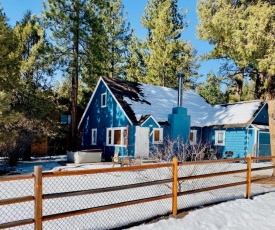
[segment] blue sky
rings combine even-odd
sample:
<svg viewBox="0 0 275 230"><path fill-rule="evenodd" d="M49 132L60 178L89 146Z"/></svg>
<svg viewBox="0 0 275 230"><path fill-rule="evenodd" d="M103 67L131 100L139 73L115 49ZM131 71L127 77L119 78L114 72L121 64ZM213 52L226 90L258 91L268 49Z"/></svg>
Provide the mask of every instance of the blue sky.
<svg viewBox="0 0 275 230"><path fill-rule="evenodd" d="M196 10L196 0L178 0L178 6L183 9L189 9L185 20L189 22L189 25L182 35L182 39L191 41L193 46L198 50L198 54L205 54L211 50L211 46L206 42L200 40L195 36L196 30L196 26L198 22ZM9 23L13 26L17 21L21 20L26 10L31 10L35 14L40 14L42 10L42 0L0 0L1 5L4 9L4 11L9 19ZM146 5L146 0L123 0L124 5L125 9L128 13L128 19L131 24L131 27L135 29L136 35L144 39L146 35L146 31L141 25L141 16ZM199 73L204 75L204 78L198 81L203 81L207 73L212 70L216 73L218 71L219 65L218 61L206 61L208 62L203 62L199 70Z"/></svg>

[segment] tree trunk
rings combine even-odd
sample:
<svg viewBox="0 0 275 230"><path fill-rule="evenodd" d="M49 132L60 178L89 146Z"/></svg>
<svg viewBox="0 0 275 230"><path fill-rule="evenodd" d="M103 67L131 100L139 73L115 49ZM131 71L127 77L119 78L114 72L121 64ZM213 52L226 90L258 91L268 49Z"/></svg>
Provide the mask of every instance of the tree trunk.
<svg viewBox="0 0 275 230"><path fill-rule="evenodd" d="M78 73L79 65L78 67L79 47L79 6L76 2L75 7L74 31L73 44L73 73L72 80L72 102L71 100L72 106L71 110L72 116L71 132L70 149L74 152L77 148L77 107L78 87Z"/></svg>
<svg viewBox="0 0 275 230"><path fill-rule="evenodd" d="M275 75L271 76L268 76L268 108L269 124L270 138L271 156L275 156ZM275 176L275 169L273 169L273 176ZM275 165L275 159L273 159L273 165Z"/></svg>
<svg viewBox="0 0 275 230"><path fill-rule="evenodd" d="M255 86L255 99L260 99L262 96L264 92L263 88L264 84L264 75L265 74L261 73L256 75Z"/></svg>
<svg viewBox="0 0 275 230"><path fill-rule="evenodd" d="M243 91L242 92L243 88L244 74L244 70L242 67L241 72L235 79L236 83L236 94L235 94L239 101L241 100L241 98Z"/></svg>

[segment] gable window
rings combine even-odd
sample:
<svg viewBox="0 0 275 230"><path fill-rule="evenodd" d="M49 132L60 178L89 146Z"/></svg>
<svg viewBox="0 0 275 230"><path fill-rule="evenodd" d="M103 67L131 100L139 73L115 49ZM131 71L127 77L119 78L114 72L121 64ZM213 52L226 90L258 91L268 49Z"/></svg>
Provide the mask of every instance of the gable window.
<svg viewBox="0 0 275 230"><path fill-rule="evenodd" d="M92 129L91 132L91 145L96 145L97 143L97 129Z"/></svg>
<svg viewBox="0 0 275 230"><path fill-rule="evenodd" d="M215 145L222 146L226 145L225 144L225 131L223 130L217 130L219 131L215 131Z"/></svg>
<svg viewBox="0 0 275 230"><path fill-rule="evenodd" d="M102 95L101 93L101 107L106 107L107 105L107 93L103 93Z"/></svg>
<svg viewBox="0 0 275 230"><path fill-rule="evenodd" d="M163 142L163 129L161 128L154 128L153 131L153 144L162 144Z"/></svg>
<svg viewBox="0 0 275 230"><path fill-rule="evenodd" d="M126 145L126 139L125 134L127 131L127 129L123 127L124 128L107 128L106 137L107 146L111 146L115 145L124 146Z"/></svg>
<svg viewBox="0 0 275 230"><path fill-rule="evenodd" d="M190 139L190 145L194 145L197 144L197 130L190 130L189 141Z"/></svg>

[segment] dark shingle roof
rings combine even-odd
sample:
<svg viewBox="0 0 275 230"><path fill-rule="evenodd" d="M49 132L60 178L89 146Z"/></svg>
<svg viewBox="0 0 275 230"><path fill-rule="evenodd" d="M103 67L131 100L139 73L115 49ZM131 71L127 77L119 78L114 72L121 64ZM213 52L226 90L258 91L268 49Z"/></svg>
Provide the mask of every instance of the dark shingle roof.
<svg viewBox="0 0 275 230"><path fill-rule="evenodd" d="M136 124L141 122L137 120L134 112L130 106L124 99L125 96L134 101L147 104L150 105L150 102L146 101L143 97L144 97L142 90L140 88L141 84L135 82L131 82L121 79L117 79L106 77L102 77L102 78L112 93L120 104L123 109L133 124Z"/></svg>

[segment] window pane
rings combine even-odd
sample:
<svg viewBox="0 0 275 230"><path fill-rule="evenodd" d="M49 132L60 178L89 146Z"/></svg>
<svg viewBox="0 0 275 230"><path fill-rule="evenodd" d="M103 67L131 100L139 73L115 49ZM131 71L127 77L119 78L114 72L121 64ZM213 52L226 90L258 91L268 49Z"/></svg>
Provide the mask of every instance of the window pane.
<svg viewBox="0 0 275 230"><path fill-rule="evenodd" d="M192 143L194 140L194 133L192 132L190 132L190 137L189 138Z"/></svg>
<svg viewBox="0 0 275 230"><path fill-rule="evenodd" d="M108 144L112 144L112 130L109 130L108 133Z"/></svg>
<svg viewBox="0 0 275 230"><path fill-rule="evenodd" d="M218 143L221 144L223 143L223 133L218 133Z"/></svg>
<svg viewBox="0 0 275 230"><path fill-rule="evenodd" d="M93 130L92 135L92 144L96 144L97 142L97 130Z"/></svg>
<svg viewBox="0 0 275 230"><path fill-rule="evenodd" d="M121 130L114 130L114 144L116 145L120 145L121 143Z"/></svg>
<svg viewBox="0 0 275 230"><path fill-rule="evenodd" d="M160 130L154 130L154 141L160 141Z"/></svg>
<svg viewBox="0 0 275 230"><path fill-rule="evenodd" d="M105 93L101 95L101 106L104 107L106 106L106 93Z"/></svg>
<svg viewBox="0 0 275 230"><path fill-rule="evenodd" d="M71 115L68 115L68 124L71 124Z"/></svg>
<svg viewBox="0 0 275 230"><path fill-rule="evenodd" d="M65 114L61 115L60 122L62 124L70 124L71 122L71 115L63 115Z"/></svg>

